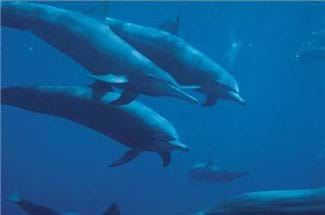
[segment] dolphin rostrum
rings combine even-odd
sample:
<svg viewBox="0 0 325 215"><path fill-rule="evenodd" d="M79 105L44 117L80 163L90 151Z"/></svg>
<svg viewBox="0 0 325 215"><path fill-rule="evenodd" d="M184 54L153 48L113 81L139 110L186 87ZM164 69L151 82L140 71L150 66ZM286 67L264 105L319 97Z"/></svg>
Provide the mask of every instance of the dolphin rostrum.
<svg viewBox="0 0 325 215"><path fill-rule="evenodd" d="M18 2L6 2L1 4L2 20L2 25L22 30L28 30L51 45L69 56L85 68L92 73L91 78L104 83L120 88L124 90L121 96L114 104L124 104L128 103L134 99L140 94L144 94L154 96L170 96L179 98L190 102L197 103L197 99L183 91L173 77L145 57L135 49L112 32L108 26L94 18L85 15L80 13L58 8L42 3Z"/></svg>
<svg viewBox="0 0 325 215"><path fill-rule="evenodd" d="M163 166L168 166L171 160L170 151L175 150L188 151L188 147L180 142L178 136L177 132L171 123L154 111L138 102L132 102L126 105L115 106L110 103L119 97L119 93L109 92L99 98L97 97L102 93L90 87L74 86L36 86L32 87L8 87L1 90L2 96L1 103L3 104L17 107L31 111L56 116L67 119L108 136L131 149L122 156L122 157L110 166L120 166L134 159L141 153L145 151L157 152L161 157L163 161Z"/></svg>
<svg viewBox="0 0 325 215"><path fill-rule="evenodd" d="M168 27L169 32L162 30L130 23L107 17L105 21L112 31L119 35L123 39L129 43L151 60L166 71L170 73L180 84L199 86L196 90L208 96L204 104L205 106L214 105L219 98L233 100L241 104L245 104L244 100L239 94L239 88L237 82L229 72L204 54L179 37L174 34L179 23L179 19L175 19L175 25L171 27ZM162 27L166 29L166 25Z"/></svg>

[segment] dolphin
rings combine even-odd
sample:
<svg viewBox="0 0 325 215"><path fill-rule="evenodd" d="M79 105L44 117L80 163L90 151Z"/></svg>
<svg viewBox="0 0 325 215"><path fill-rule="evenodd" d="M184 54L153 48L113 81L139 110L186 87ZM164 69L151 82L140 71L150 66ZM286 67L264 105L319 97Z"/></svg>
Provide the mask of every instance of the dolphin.
<svg viewBox="0 0 325 215"><path fill-rule="evenodd" d="M10 196L8 200L16 204L29 215L80 215L79 213L75 213L63 212L50 208L47 206L42 205L34 203L28 200L22 199L20 195L19 194L15 194L11 196ZM113 203L110 208L109 208L101 215L121 215L120 211L117 205L118 204Z"/></svg>
<svg viewBox="0 0 325 215"><path fill-rule="evenodd" d="M120 166L132 160L145 151L157 152L161 157L163 161L163 166L169 165L171 160L170 150L189 151L188 147L180 142L177 132L171 123L154 111L138 102L132 102L126 105L115 105L109 104L115 99L120 96L118 92L109 92L100 97L101 92L90 87L86 86L18 86L16 87L8 87L1 90L2 97L1 104L13 106L31 111L60 117L72 121L110 137L120 143L130 148L121 158L111 164L111 167Z"/></svg>
<svg viewBox="0 0 325 215"><path fill-rule="evenodd" d="M58 211L43 205L33 203L33 202L23 199L17 194L13 194L15 195L10 196L8 200L16 204L29 215L80 215L77 213L71 213Z"/></svg>
<svg viewBox="0 0 325 215"><path fill-rule="evenodd" d="M179 19L175 19L175 25L162 26L169 31L138 25L107 17L105 21L112 31L129 43L151 60L166 71L170 73L180 84L199 86L196 90L208 96L203 105L208 106L215 104L218 98L232 100L238 102L241 104L245 104L244 100L239 94L239 88L237 82L234 78L228 71L201 52L179 37L175 35L176 28L174 27L179 25Z"/></svg>
<svg viewBox="0 0 325 215"><path fill-rule="evenodd" d="M191 170L189 171L188 176L191 180L198 181L208 183L220 183L224 184L229 183L248 174L247 172L242 172L230 171L225 169L221 169L221 168L217 166L209 159L209 161L204 163L199 163L193 166Z"/></svg>
<svg viewBox="0 0 325 215"><path fill-rule="evenodd" d="M196 215L262 215L260 214L267 215L325 215L325 188L320 188L318 189L311 189L289 190L267 191L262 191L244 194L237 197L229 201L216 206L210 209L196 213Z"/></svg>
<svg viewBox="0 0 325 215"><path fill-rule="evenodd" d="M112 32L108 26L94 18L85 15L80 13L58 8L41 3L17 2L7 2L1 4L2 20L2 26L14 28L22 30L28 30L51 45L69 56L75 61L92 73L91 78L98 81L120 88L124 90L120 97L113 103L119 105L126 104L133 100L140 94L144 94L152 96L167 96L176 97L197 104L197 100L192 96L183 91L183 88L177 83L173 77L144 56L135 49Z"/></svg>

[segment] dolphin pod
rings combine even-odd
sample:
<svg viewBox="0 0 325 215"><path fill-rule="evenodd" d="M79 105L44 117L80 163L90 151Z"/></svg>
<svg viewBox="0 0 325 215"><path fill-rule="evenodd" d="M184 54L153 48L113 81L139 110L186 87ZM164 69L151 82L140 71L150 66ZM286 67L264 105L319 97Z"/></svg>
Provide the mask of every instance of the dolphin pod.
<svg viewBox="0 0 325 215"><path fill-rule="evenodd" d="M164 166L168 166L171 160L170 151L175 150L188 151L188 147L180 142L176 131L171 123L154 111L138 102L133 102L126 105L111 105L110 103L119 97L119 93L113 92L109 92L99 98L100 92L89 87L85 86L33 86L31 87L10 87L1 89L2 98L1 103L31 111L61 117L73 121L103 134L130 148L121 158L111 164L112 167L119 166L131 161L144 151L150 151L159 153L163 161Z"/></svg>
<svg viewBox="0 0 325 215"><path fill-rule="evenodd" d="M50 208L47 206L41 205L25 199L16 194L15 194L11 196L10 196L8 200L16 204L24 211L29 215L81 215L78 213L73 213L60 211ZM114 202L105 212L100 215L121 215L121 214L118 207Z"/></svg>
<svg viewBox="0 0 325 215"><path fill-rule="evenodd" d="M180 84L200 86L197 91L207 95L207 98L203 105L208 106L215 104L218 98L232 100L238 102L241 104L245 104L244 100L239 94L239 88L237 82L229 72L204 54L180 38L173 34L162 30L130 23L107 17L106 22L112 31L129 43L151 60L166 71L170 73ZM175 31L175 26L170 25L169 30ZM178 19L176 19L176 26L178 26Z"/></svg>
<svg viewBox="0 0 325 215"><path fill-rule="evenodd" d="M119 99L113 102L115 104L124 104L128 103L134 99L140 94L144 94L154 96L167 96L176 97L197 104L197 100L192 96L183 91L173 77L152 62L110 30L108 26L91 17L79 13L42 4L23 2L6 2L1 5L2 17L2 25L8 27L24 30L28 30L51 45L69 56L85 68L92 73L91 77L96 80L106 83L111 86L122 88L124 91Z"/></svg>
<svg viewBox="0 0 325 215"><path fill-rule="evenodd" d="M223 203L205 211L198 212L196 215L262 215L260 214L267 215L325 215L325 188L320 188L318 189L312 189L290 190L268 191L263 191L244 194L237 197L227 202Z"/></svg>

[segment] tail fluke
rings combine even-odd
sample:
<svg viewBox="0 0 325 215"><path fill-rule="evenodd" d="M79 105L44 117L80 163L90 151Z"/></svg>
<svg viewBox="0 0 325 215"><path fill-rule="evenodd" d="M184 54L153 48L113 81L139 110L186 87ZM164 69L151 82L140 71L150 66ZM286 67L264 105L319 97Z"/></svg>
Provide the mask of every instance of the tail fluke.
<svg viewBox="0 0 325 215"><path fill-rule="evenodd" d="M115 203L113 203L110 208L109 208L101 215L121 215L120 211L117 204Z"/></svg>

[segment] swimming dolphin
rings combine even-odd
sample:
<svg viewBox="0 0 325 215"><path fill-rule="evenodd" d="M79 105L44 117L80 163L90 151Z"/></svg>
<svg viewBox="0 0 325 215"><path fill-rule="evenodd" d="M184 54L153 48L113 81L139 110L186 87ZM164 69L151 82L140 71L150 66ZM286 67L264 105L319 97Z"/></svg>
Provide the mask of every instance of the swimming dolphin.
<svg viewBox="0 0 325 215"><path fill-rule="evenodd" d="M32 202L21 198L19 195L16 194L9 197L9 201L10 201L16 204L29 215L79 215L78 213L74 213L62 212L49 208L49 207L38 204L36 204Z"/></svg>
<svg viewBox="0 0 325 215"><path fill-rule="evenodd" d="M128 103L134 99L140 94L144 94L154 96L170 96L179 98L190 102L197 103L197 100L192 96L184 92L182 88L171 75L164 71L111 31L109 27L96 19L83 14L43 4L24 2L7 2L2 4L1 8L2 16L2 26L10 27L22 30L28 30L51 45L69 56L93 74L89 76L98 81L106 83L110 85L124 89L124 91L119 99L113 104L124 104Z"/></svg>
<svg viewBox="0 0 325 215"><path fill-rule="evenodd" d="M239 178L248 174L247 172L240 172L230 171L225 169L221 169L221 168L217 166L209 159L209 161L205 163L199 163L193 166L193 168L189 171L188 176L191 180L209 183L220 183L224 184L229 183Z"/></svg>
<svg viewBox="0 0 325 215"><path fill-rule="evenodd" d="M112 31L119 35L123 39L129 43L151 60L166 71L170 73L179 83L186 85L192 85L199 86L198 91L208 96L204 104L205 106L214 105L219 98L233 100L241 104L245 104L244 100L239 94L239 88L237 82L229 72L204 54L176 35L163 30L138 25L107 17L105 21ZM169 25L171 30L175 34L175 28L173 25ZM174 25L178 26L179 21L177 18Z"/></svg>
<svg viewBox="0 0 325 215"><path fill-rule="evenodd" d="M76 86L32 86L30 87L8 87L1 90L2 95L1 104L13 106L31 111L60 117L72 121L110 137L120 143L130 148L121 158L111 164L112 167L122 165L134 159L141 153L145 151L157 152L161 157L163 161L163 166L168 166L171 160L170 151L175 150L188 151L188 147L180 142L178 136L177 132L171 123L154 111L138 102L133 102L127 105L116 106L109 104L120 95L115 92L109 92L99 98L97 97L102 93L90 87Z"/></svg>
<svg viewBox="0 0 325 215"><path fill-rule="evenodd" d="M117 204L113 203L109 209L108 208L106 212L105 210L105 214L104 212L103 215L121 215L120 211Z"/></svg>
<svg viewBox="0 0 325 215"><path fill-rule="evenodd" d="M232 200L216 206L212 208L205 211L198 212L196 215L262 215L260 214L267 215L325 215L325 188L321 188L319 189L311 189L291 190L269 191L263 191L244 194L237 197Z"/></svg>
<svg viewBox="0 0 325 215"><path fill-rule="evenodd" d="M29 215L81 215L78 213L74 213L64 212L58 211L47 206L42 205L34 203L28 200L22 199L19 194L15 194L11 196L10 196L8 200L16 204ZM110 208L105 211L102 215L121 215L121 214L117 205L118 204L113 203Z"/></svg>

